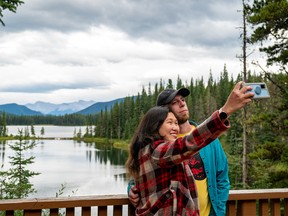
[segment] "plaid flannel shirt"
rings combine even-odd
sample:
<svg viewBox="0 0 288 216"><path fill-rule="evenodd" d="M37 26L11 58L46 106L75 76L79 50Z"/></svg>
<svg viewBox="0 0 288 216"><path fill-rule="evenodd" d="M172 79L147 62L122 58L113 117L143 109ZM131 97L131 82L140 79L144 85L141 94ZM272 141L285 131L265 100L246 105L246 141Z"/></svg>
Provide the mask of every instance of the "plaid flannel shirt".
<svg viewBox="0 0 288 216"><path fill-rule="evenodd" d="M136 215L161 215L165 216L180 215L199 215L198 197L193 176L187 160L194 154L219 136L230 127L229 122L228 121L222 122L219 117L219 112L215 111L208 119L197 127L191 134L184 137L176 139L174 142L166 142L162 140L159 140L146 146L139 151L139 159L140 169L139 178L135 180L136 186L140 192L141 201L139 205L136 209Z"/></svg>

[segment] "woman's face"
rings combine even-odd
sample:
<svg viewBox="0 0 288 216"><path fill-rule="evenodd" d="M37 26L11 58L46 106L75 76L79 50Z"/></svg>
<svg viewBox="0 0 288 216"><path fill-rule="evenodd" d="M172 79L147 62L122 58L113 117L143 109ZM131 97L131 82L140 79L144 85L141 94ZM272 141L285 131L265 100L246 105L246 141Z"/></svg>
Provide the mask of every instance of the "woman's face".
<svg viewBox="0 0 288 216"><path fill-rule="evenodd" d="M169 112L165 120L159 129L159 133L161 137L162 136L164 140L168 141L172 141L176 139L179 132L179 128L178 121L175 116L172 112Z"/></svg>

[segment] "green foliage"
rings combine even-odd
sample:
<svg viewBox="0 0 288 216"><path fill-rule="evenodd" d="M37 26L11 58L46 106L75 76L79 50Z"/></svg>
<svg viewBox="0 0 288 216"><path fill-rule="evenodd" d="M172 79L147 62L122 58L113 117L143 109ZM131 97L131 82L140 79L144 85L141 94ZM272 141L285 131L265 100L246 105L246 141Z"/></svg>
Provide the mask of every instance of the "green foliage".
<svg viewBox="0 0 288 216"><path fill-rule="evenodd" d="M288 168L287 163L288 146L284 143L279 140L274 141L276 142L265 142L256 146L254 151L249 154L250 161L253 165L250 170L251 178L253 175L253 188L270 188L287 187Z"/></svg>
<svg viewBox="0 0 288 216"><path fill-rule="evenodd" d="M288 16L288 4L287 0L255 0L251 7L247 5L248 21L254 29L250 40L251 43L261 42L265 41L268 42L264 48L263 44L260 48L260 51L266 53L268 57L267 62L268 65L276 64L280 64L287 73L288 53L288 40L287 36L288 30L288 26L287 22ZM269 42L272 41L272 43Z"/></svg>
<svg viewBox="0 0 288 216"><path fill-rule="evenodd" d="M228 158L229 170L229 178L231 186L231 189L239 189L243 188L242 181L241 172L242 174L241 161L242 159L241 154L237 154L233 155L226 152L227 160Z"/></svg>
<svg viewBox="0 0 288 216"><path fill-rule="evenodd" d="M13 151L15 155L13 156L9 156L11 167L6 171L1 170L0 174L1 178L1 183L0 198L5 199L26 198L30 194L37 191L33 188L33 184L30 183L30 178L36 175L38 175L41 173L30 171L27 167L34 162L35 157L31 156L32 157L25 157L27 151L32 149L36 146L35 141L24 140L23 133L20 129L19 134L19 142L15 142L14 144L9 145Z"/></svg>
<svg viewBox="0 0 288 216"><path fill-rule="evenodd" d="M5 24L1 18L3 17L3 11L7 9L12 12L15 13L16 13L17 7L22 4L24 3L24 1L18 0L1 0L0 3L0 22L4 27L5 25Z"/></svg>

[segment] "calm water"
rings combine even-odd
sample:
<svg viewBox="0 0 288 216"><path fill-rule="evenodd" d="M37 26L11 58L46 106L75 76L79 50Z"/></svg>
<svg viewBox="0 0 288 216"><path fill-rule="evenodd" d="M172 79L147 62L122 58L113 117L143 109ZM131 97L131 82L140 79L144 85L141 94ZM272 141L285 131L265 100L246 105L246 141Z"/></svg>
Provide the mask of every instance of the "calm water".
<svg viewBox="0 0 288 216"><path fill-rule="evenodd" d="M29 152L27 156L35 156L35 163L30 165L29 169L36 172L40 172L41 174L32 178L31 181L38 192L30 197L55 197L61 186L61 184L65 185L64 196L92 195L115 194L126 194L127 180L125 177L125 169L124 164L127 158L127 151L116 149L108 145L93 143L76 142L72 140L44 140L36 141L37 146ZM74 132L75 127L66 127L48 126L44 126L45 132L44 137L72 137ZM0 144L0 154L1 164L4 164L4 171L9 167L9 158L13 153L7 144L18 141L16 140ZM38 128L40 133L41 126L37 127L37 131L35 125L36 137ZM9 134L12 134L12 129L9 125ZM17 126L13 126L14 129L17 134Z"/></svg>
<svg viewBox="0 0 288 216"><path fill-rule="evenodd" d="M85 134L86 128L87 127L79 126L62 126L44 125L35 125L34 128L36 137L42 137L41 134L41 131L40 133L42 126L44 129L44 135L43 137L49 138L71 138L73 137L75 132L79 132L80 129L83 135L84 132ZM29 129L28 130L31 135L31 126L17 126L12 125L14 126L7 126L8 130L8 135L12 134L13 135L17 135L19 130L25 131L25 129Z"/></svg>

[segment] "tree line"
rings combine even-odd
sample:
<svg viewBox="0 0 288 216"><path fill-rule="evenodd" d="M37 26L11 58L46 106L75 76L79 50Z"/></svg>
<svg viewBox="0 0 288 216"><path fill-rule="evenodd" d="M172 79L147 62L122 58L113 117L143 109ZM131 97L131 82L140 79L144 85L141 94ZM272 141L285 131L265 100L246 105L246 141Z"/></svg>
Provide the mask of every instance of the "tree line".
<svg viewBox="0 0 288 216"><path fill-rule="evenodd" d="M7 125L37 125L35 124L49 125L71 126L86 125L89 118L90 118L89 115L73 114L66 114L61 116L49 115L45 116L41 115L42 116L34 115L36 116L26 115L22 115L20 116L2 112L2 115L0 115L0 124L2 125L6 124Z"/></svg>

